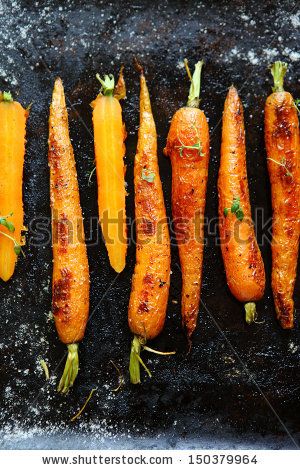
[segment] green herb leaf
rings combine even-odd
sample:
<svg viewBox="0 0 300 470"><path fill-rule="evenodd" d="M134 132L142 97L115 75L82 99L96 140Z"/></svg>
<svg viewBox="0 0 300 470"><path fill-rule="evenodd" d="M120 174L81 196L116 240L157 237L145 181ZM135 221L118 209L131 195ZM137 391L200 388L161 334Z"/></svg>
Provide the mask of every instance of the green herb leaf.
<svg viewBox="0 0 300 470"><path fill-rule="evenodd" d="M242 221L244 217L244 215L243 211L239 208L235 213L236 216L239 221Z"/></svg>
<svg viewBox="0 0 300 470"><path fill-rule="evenodd" d="M270 157L268 157L267 160L269 160L281 167L284 168L285 172L285 176L290 177L292 179L293 179L293 175L292 174L289 170L287 166L286 158L284 157L280 160L282 161L278 161Z"/></svg>
<svg viewBox="0 0 300 470"><path fill-rule="evenodd" d="M15 230L15 228L12 222L8 221L6 221L6 226L10 232L14 232Z"/></svg>
<svg viewBox="0 0 300 470"><path fill-rule="evenodd" d="M300 114L300 99L295 99L294 102L296 108L299 114Z"/></svg>
<svg viewBox="0 0 300 470"><path fill-rule="evenodd" d="M17 244L14 246L14 252L17 254L15 255L19 255L21 251L21 246Z"/></svg>
<svg viewBox="0 0 300 470"><path fill-rule="evenodd" d="M195 149L198 151L198 155L201 157L204 157L203 147L202 143L200 139L199 130L196 126L194 122L192 125L192 127L195 132L197 140L193 145L185 145L182 141L178 135L178 138L180 145L174 147L176 148L180 149L179 150L180 157L183 157L183 150L186 149ZM186 152L186 156L190 156L187 154Z"/></svg>
<svg viewBox="0 0 300 470"><path fill-rule="evenodd" d="M21 252L25 258L25 255L20 245L13 236L10 235L6 232L2 231L1 230L0 235L4 236L12 241L14 245L14 251L18 256ZM15 228L12 222L8 221L7 218L12 216L14 214L12 213L11 213L6 216L4 216L0 217L0 225L1 225L5 227L10 231L8 232L14 232Z"/></svg>
<svg viewBox="0 0 300 470"><path fill-rule="evenodd" d="M240 208L240 199L238 198L233 198L233 202L231 208L231 212L234 213Z"/></svg>
<svg viewBox="0 0 300 470"><path fill-rule="evenodd" d="M155 178L155 173L149 170L145 169L143 169L142 172L142 179L150 183L154 183L153 182Z"/></svg>
<svg viewBox="0 0 300 470"><path fill-rule="evenodd" d="M13 223L7 220L6 217L2 217L1 219L0 217L0 225L2 225L6 227L10 232L14 232L15 231L15 227L14 227Z"/></svg>
<svg viewBox="0 0 300 470"><path fill-rule="evenodd" d="M223 210L224 214L224 215L226 218L229 212L229 208L224 208L224 212Z"/></svg>
<svg viewBox="0 0 300 470"><path fill-rule="evenodd" d="M231 207L231 213L235 214L236 216L239 221L242 221L244 217L244 213L241 207L240 202L240 198L238 197L234 197L233 200ZM229 210L227 207L225 210L224 208L224 215L226 216L228 214ZM225 211L226 209L226 213L225 215Z"/></svg>

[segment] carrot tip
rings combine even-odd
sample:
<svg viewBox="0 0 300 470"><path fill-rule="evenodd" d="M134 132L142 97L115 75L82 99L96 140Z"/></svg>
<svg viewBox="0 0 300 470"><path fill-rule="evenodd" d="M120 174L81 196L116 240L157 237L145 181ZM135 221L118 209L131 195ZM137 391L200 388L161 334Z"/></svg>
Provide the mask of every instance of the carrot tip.
<svg viewBox="0 0 300 470"><path fill-rule="evenodd" d="M249 302L245 304L245 319L248 325L256 321L257 317L256 304L253 302Z"/></svg>
<svg viewBox="0 0 300 470"><path fill-rule="evenodd" d="M187 337L187 347L188 347L186 355L187 357L191 352L192 346L192 342L191 335L190 333Z"/></svg>
<svg viewBox="0 0 300 470"><path fill-rule="evenodd" d="M132 384L137 384L141 383L140 376L140 364L144 368L150 378L152 375L150 371L146 365L144 363L140 356L141 348L144 343L144 340L135 335L132 342L131 348L130 359L129 370L130 376L130 380Z"/></svg>
<svg viewBox="0 0 300 470"><path fill-rule="evenodd" d="M142 75L144 75L144 73L143 66L141 65L136 57L134 57L134 67L136 70L136 71Z"/></svg>
<svg viewBox="0 0 300 470"><path fill-rule="evenodd" d="M68 354L64 371L61 379L58 386L57 391L63 393L61 394L66 394L73 385L76 378L78 374L79 368L78 343L73 343L68 345L67 344L68 350Z"/></svg>
<svg viewBox="0 0 300 470"><path fill-rule="evenodd" d="M120 101L121 100L126 98L126 86L123 74L124 66L125 65L121 65L119 76L116 86L115 85L113 96Z"/></svg>
<svg viewBox="0 0 300 470"><path fill-rule="evenodd" d="M152 353L159 355L165 356L169 355L173 355L176 354L176 351L170 351L166 352L157 350L154 349L144 345L143 348L145 350Z"/></svg>

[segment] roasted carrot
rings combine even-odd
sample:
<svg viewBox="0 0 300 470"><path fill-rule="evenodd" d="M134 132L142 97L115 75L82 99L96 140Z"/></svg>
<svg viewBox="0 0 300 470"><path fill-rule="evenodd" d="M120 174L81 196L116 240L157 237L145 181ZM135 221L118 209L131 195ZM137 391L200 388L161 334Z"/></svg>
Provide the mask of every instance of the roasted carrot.
<svg viewBox="0 0 300 470"><path fill-rule="evenodd" d="M0 94L0 157L1 161L0 182L0 276L2 280L8 281L14 273L15 265L23 243L21 235L24 214L23 210L22 189L26 126L27 112L18 102L14 100L9 92L4 92Z"/></svg>
<svg viewBox="0 0 300 470"><path fill-rule="evenodd" d="M155 123L152 113L150 99L144 74L140 67L140 120L137 150L134 163L135 213L136 225L136 263L134 271L128 313L129 327L135 336L132 343L129 368L131 383L140 383L140 363L146 368L140 357L141 347L145 345L146 341L155 338L161 331L164 325L168 298L170 279L170 241L162 188L159 172L157 153L157 137Z"/></svg>
<svg viewBox="0 0 300 470"><path fill-rule="evenodd" d="M267 98L265 108L265 141L267 156L267 161L271 187L273 215L272 224L272 288L277 318L283 328L292 328L294 321L294 305L293 296L296 274L299 244L300 199L300 157L299 124L296 107L292 95L284 90L283 85L284 78L288 65L277 60L270 69L274 79L273 93Z"/></svg>
<svg viewBox="0 0 300 470"><path fill-rule="evenodd" d="M182 283L181 306L183 326L186 330L189 343L196 326L199 307L202 275L204 215L205 207L209 157L209 128L204 112L199 109L201 71L203 62L198 62L195 67L195 71L192 78L188 66L187 61L185 61L188 73L191 80L191 85L187 105L176 112L172 119L164 153L171 158L172 170L172 207L174 226L178 245L182 275Z"/></svg>
<svg viewBox="0 0 300 470"><path fill-rule="evenodd" d="M252 220L246 166L246 153L243 108L236 88L231 86L226 98L224 108L222 126L221 158L218 182L219 208L219 226L221 247L228 285L231 292L239 301L245 303L246 319L248 323L256 319L256 310L255 301L261 299L264 293L265 283L265 272L261 253L256 240L254 228Z"/></svg>
<svg viewBox="0 0 300 470"><path fill-rule="evenodd" d="M69 135L68 118L62 81L58 78L55 82L50 109L49 126L49 152L48 156L50 171L50 192L52 223L53 268L52 291L52 309L58 334L61 341L68 346L68 355L63 375L57 390L66 393L73 384L79 370L78 344L83 338L88 318L89 306L89 271L79 193L74 155Z"/></svg>
<svg viewBox="0 0 300 470"><path fill-rule="evenodd" d="M97 76L102 86L100 93L97 97L91 104L93 111L93 118L95 153L96 169L98 185L98 202L99 220L101 224L103 236L105 241L111 266L118 273L125 268L127 245L125 199L126 194L125 183L125 168L124 163L125 147L124 142L126 135L125 127L122 120L122 109L120 105L119 100L125 97L126 92L122 69L121 70L119 80L115 88L113 75L105 75L104 80Z"/></svg>

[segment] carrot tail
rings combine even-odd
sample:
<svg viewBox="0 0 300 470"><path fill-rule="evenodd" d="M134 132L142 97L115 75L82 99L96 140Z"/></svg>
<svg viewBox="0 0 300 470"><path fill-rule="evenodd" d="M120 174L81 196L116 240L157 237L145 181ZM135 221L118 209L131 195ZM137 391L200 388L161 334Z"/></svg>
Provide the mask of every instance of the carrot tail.
<svg viewBox="0 0 300 470"><path fill-rule="evenodd" d="M140 364L143 367L149 376L149 377L153 377L150 371L144 363L140 356L141 348L145 343L143 339L135 335L132 342L131 348L130 359L129 370L130 376L130 380L132 384L137 384L141 383L140 376Z"/></svg>
<svg viewBox="0 0 300 470"><path fill-rule="evenodd" d="M248 324L250 324L254 322L257 318L256 304L253 302L249 302L244 305L245 309L245 319Z"/></svg>
<svg viewBox="0 0 300 470"><path fill-rule="evenodd" d="M122 99L126 98L126 85L125 83L123 74L124 66L122 65L119 73L119 77L114 89L114 97L120 101Z"/></svg>
<svg viewBox="0 0 300 470"><path fill-rule="evenodd" d="M284 81L284 77L288 68L288 64L284 62L279 61L275 61L270 68L274 81L274 86L272 87L272 91L275 92L283 92L284 90L283 85Z"/></svg>
<svg viewBox="0 0 300 470"><path fill-rule="evenodd" d="M76 378L78 374L79 368L78 343L73 343L68 345L67 344L68 350L68 354L64 371L61 379L58 386L57 390L63 394L66 394L73 385Z"/></svg>

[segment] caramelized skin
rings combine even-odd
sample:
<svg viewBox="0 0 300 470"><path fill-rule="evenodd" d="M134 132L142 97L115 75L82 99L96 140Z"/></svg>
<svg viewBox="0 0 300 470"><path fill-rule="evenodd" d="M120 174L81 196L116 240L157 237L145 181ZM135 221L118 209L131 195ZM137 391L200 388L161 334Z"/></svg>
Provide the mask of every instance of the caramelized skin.
<svg viewBox="0 0 300 470"><path fill-rule="evenodd" d="M270 95L267 99L265 109L265 141L268 160L268 168L271 186L273 214L272 229L272 287L277 317L283 328L292 328L294 319L294 307L293 296L296 274L299 242L300 196L299 192L300 176L300 158L299 123L297 113L291 94L287 92L277 92ZM275 162L284 163L284 167Z"/></svg>
<svg viewBox="0 0 300 470"><path fill-rule="evenodd" d="M140 82L141 86L140 99L140 122L137 151L134 166L135 206L136 228L136 263L132 283L128 314L129 326L132 332L146 340L154 338L161 332L165 320L169 289L170 277L170 241L162 188L159 173L157 154L157 138L155 125L152 113L149 95L144 75L141 75Z"/></svg>
<svg viewBox="0 0 300 470"><path fill-rule="evenodd" d="M127 242L126 224L125 201L126 192L125 187L125 168L123 158L125 154L125 147L124 142L126 135L125 128L122 121L122 110L119 101L112 96L107 96L100 95L92 102L93 112L93 118L96 168L97 172L98 190L98 201L99 217L111 265L116 272L120 272L124 269L126 260Z"/></svg>
<svg viewBox="0 0 300 470"><path fill-rule="evenodd" d="M208 172L209 154L209 130L206 118L203 112L197 108L185 107L177 111L172 120L164 153L171 158L172 170L172 205L173 219L179 252L182 275L182 288L181 307L183 324L190 339L196 325L199 307L202 275L203 252L204 244L203 239L205 203ZM197 144L201 146L197 148L187 148L183 146L193 146Z"/></svg>
<svg viewBox="0 0 300 470"><path fill-rule="evenodd" d="M53 280L52 287L53 291L52 306L57 331L62 342L68 344L78 342L83 338L88 317L89 305L89 271L78 185L73 149L70 140L68 126L68 120L63 87L61 80L57 79L54 86L49 121L49 144L50 192L52 219L53 267Z"/></svg>
<svg viewBox="0 0 300 470"><path fill-rule="evenodd" d="M218 182L219 208L219 226L222 254L229 288L233 295L241 302L258 301L263 296L265 287L265 275L263 262L256 238L252 220L246 168L246 156L243 108L236 89L232 86L229 91L224 105L221 152L221 158ZM240 206L244 214L243 220L239 221L234 213L231 213L231 208L234 198L240 198ZM224 208L229 208L228 214L225 218Z"/></svg>
<svg viewBox="0 0 300 470"><path fill-rule="evenodd" d="M10 102L1 101L0 104L0 158L1 162L0 181L0 217L14 213L6 219L13 224L15 228L13 234L5 227L0 224L0 231L13 237L20 246L21 243L21 231L23 227L23 219L24 215L23 211L22 188L25 147L25 138L27 113L17 101ZM14 250L14 242L5 236L0 234L0 278L5 281L9 280L14 272L17 256Z"/></svg>

